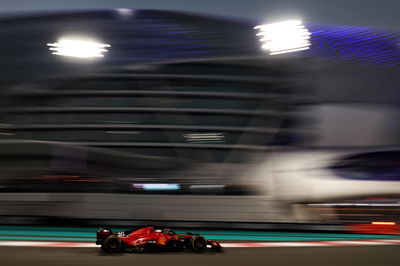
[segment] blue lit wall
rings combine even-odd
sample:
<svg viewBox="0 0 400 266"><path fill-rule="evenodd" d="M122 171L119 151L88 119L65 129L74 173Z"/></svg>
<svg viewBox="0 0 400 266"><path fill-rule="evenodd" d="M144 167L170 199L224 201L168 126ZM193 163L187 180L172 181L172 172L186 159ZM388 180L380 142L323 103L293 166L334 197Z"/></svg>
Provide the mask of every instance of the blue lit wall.
<svg viewBox="0 0 400 266"><path fill-rule="evenodd" d="M311 48L303 53L307 55L326 57L332 58L337 60L354 61L364 64L370 65L387 66L400 66L400 34L398 33L382 30L371 27L340 25L318 24L311 23L306 26L312 33Z"/></svg>

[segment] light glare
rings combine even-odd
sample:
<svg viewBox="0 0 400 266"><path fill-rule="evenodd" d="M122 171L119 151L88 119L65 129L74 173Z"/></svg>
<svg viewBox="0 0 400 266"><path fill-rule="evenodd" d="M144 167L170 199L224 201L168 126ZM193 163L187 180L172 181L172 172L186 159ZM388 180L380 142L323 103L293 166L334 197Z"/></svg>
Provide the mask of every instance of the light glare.
<svg viewBox="0 0 400 266"><path fill-rule="evenodd" d="M106 48L111 47L109 44L104 44L93 41L84 40L70 39L62 39L55 43L46 43L50 47L49 50L55 55L75 57L82 58L89 58L104 57L104 53L108 51Z"/></svg>
<svg viewBox="0 0 400 266"><path fill-rule="evenodd" d="M373 222L370 224L377 225L396 225L396 223L394 222Z"/></svg>
<svg viewBox="0 0 400 266"><path fill-rule="evenodd" d="M297 20L290 20L281 22L256 26L254 29L260 31L255 35L260 36L260 41L262 44L262 49L268 50L270 55L275 55L279 54L295 52L303 50L309 49L311 44L310 39L311 34L307 28L303 25L301 21Z"/></svg>
<svg viewBox="0 0 400 266"><path fill-rule="evenodd" d="M147 190L178 190L180 189L180 185L178 184L157 184L152 183L148 184L132 184L132 188L136 189Z"/></svg>

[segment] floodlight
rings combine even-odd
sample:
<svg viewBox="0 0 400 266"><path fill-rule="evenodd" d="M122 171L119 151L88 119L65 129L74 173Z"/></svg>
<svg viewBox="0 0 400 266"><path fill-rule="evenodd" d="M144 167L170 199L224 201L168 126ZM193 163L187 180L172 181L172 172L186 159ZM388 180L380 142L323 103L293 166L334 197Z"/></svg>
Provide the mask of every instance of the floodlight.
<svg viewBox="0 0 400 266"><path fill-rule="evenodd" d="M262 49L268 50L270 55L274 55L299 51L309 49L311 44L310 40L311 32L303 25L301 21L297 20L291 20L282 22L260 25L253 28L258 31L257 36L259 35Z"/></svg>
<svg viewBox="0 0 400 266"><path fill-rule="evenodd" d="M105 44L94 41L89 40L71 39L61 39L55 43L46 43L50 47L49 50L55 55L74 57L83 58L89 58L104 57L104 53L108 51L106 48L111 47L109 44Z"/></svg>

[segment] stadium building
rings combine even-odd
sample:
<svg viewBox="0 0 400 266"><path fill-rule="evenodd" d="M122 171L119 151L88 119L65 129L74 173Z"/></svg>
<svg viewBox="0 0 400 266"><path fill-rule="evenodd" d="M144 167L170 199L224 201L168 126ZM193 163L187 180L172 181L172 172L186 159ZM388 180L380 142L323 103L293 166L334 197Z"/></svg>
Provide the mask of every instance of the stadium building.
<svg viewBox="0 0 400 266"><path fill-rule="evenodd" d="M32 201L38 201L37 197L45 197L41 204L35 205L29 215L49 216L47 204L54 204L52 199L58 195L67 206L59 217L106 219L100 210L88 212L103 204L116 211L113 218L141 219L226 220L286 221L294 218L275 201L285 199L286 191L277 193L271 192L274 186L264 177L274 174L266 172L260 177L261 166L277 152L306 151L312 149L347 147L370 151L392 149L398 142L399 128L391 125L398 115L396 91L399 60L398 34L367 27L334 25L306 24L311 36L309 47L290 54L272 55L263 50L255 26L263 22L239 20L186 13L148 10L113 9L109 10L70 11L3 16L0 22L1 83L3 91L0 110L0 147L1 187L3 204L8 196L31 192ZM66 38L82 39L81 48L91 40L96 40L99 53L79 58L64 56L68 51L58 49ZM160 218L139 208L141 201L157 207L165 198L154 198L154 194L169 194L169 206L175 206ZM253 205L257 192L252 184L260 182L269 184L261 204ZM116 209L122 201L133 201L138 203L123 215ZM203 204L200 212L182 204L182 195L188 201L198 201ZM25 212L17 205L3 207L3 216ZM400 155L395 151L387 158L393 162ZM77 205L83 202L85 211L76 211ZM303 195L290 197L299 202L304 200ZM391 193L386 187L378 193ZM350 165L346 171L359 167ZM50 192L78 194L63 194L48 194ZM201 199L204 194L214 196ZM168 216L172 209L175 216ZM214 213L224 210L219 216Z"/></svg>

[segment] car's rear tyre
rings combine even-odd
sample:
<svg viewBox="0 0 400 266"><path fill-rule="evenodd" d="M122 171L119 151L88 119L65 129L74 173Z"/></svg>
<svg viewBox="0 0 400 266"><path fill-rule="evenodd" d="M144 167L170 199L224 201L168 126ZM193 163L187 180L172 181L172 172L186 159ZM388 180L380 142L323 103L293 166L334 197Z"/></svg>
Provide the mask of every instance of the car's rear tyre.
<svg viewBox="0 0 400 266"><path fill-rule="evenodd" d="M121 251L122 249L122 240L118 237L114 235L112 235L105 239L103 244L102 245L102 250L108 253L116 253Z"/></svg>
<svg viewBox="0 0 400 266"><path fill-rule="evenodd" d="M195 252L204 252L204 251L207 247L207 243L205 239L201 236L195 236L191 238L190 244L190 248Z"/></svg>

